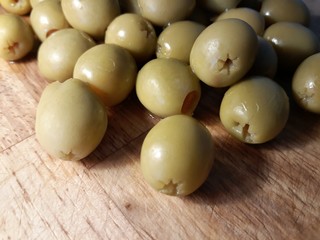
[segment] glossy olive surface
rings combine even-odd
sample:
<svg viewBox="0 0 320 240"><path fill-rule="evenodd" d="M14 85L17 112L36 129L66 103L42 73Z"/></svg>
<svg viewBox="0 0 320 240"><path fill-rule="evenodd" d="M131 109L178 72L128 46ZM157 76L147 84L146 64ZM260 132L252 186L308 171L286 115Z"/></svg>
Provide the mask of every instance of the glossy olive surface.
<svg viewBox="0 0 320 240"><path fill-rule="evenodd" d="M134 59L128 51L121 47L113 44L100 44L88 50L80 56L75 65L73 76L89 84L97 95L101 97L107 106L113 106L123 101L131 92L135 86L137 71L136 63Z"/></svg>
<svg viewBox="0 0 320 240"><path fill-rule="evenodd" d="M160 192L168 195L183 196L190 194L199 188L206 180L211 170L214 161L215 153L213 140L211 135L204 125L192 117L184 115L176 115L166 118L157 123L148 133L143 142L140 156L142 173L146 181L151 187Z"/></svg>
<svg viewBox="0 0 320 240"><path fill-rule="evenodd" d="M13 14L1 14L0 17L0 57L6 60L11 61L19 60L28 54L32 50L34 43L34 36L30 25L21 17L17 15Z"/></svg>
<svg viewBox="0 0 320 240"><path fill-rule="evenodd" d="M10 13L18 15L24 15L29 14L32 8L30 2L30 0L0 0L1 6L4 9L9 13Z"/></svg>
<svg viewBox="0 0 320 240"><path fill-rule="evenodd" d="M136 87L136 91L138 98L143 105L153 114L161 117L165 117L177 114L183 114L192 115L199 102L201 94L201 89L199 80L188 65L178 60L172 59L154 59L145 64L139 72L137 78Z"/></svg>
<svg viewBox="0 0 320 240"><path fill-rule="evenodd" d="M101 141L106 131L108 122L106 111L104 106L96 96L90 89L87 84L77 79L69 79L62 83L55 82L48 85L42 93L37 109L36 116L35 130L37 139L43 148L52 156L65 160L71 160L75 161L80 160L89 155L97 146Z"/></svg>
<svg viewBox="0 0 320 240"><path fill-rule="evenodd" d="M215 13L221 13L227 10L229 10L237 7L237 5L242 1L240 0L199 0L199 3L204 7Z"/></svg>
<svg viewBox="0 0 320 240"><path fill-rule="evenodd" d="M160 34L158 38L157 44L156 55L159 58L173 58L184 62L189 63L190 52L195 41L201 32L205 29L204 25L191 21L178 21L166 27Z"/></svg>
<svg viewBox="0 0 320 240"><path fill-rule="evenodd" d="M295 71L292 82L292 88L293 96L296 102L304 109L308 111L320 114L320 53L312 55L304 60Z"/></svg>
<svg viewBox="0 0 320 240"><path fill-rule="evenodd" d="M47 0L37 4L32 10L30 16L30 21L33 29L36 34L41 41L43 41L53 32L62 29L70 27L70 26L65 17L62 11L61 4L59 0Z"/></svg>
<svg viewBox="0 0 320 240"><path fill-rule="evenodd" d="M206 84L213 87L224 87L229 86L240 80L250 69L254 62L258 47L258 39L256 33L249 24L239 19L225 19L213 23L200 33L191 50L190 57L190 66L197 76Z"/></svg>
<svg viewBox="0 0 320 240"><path fill-rule="evenodd" d="M266 142L276 137L284 128L288 119L289 113L289 100L285 91L274 81L266 77L255 76L246 78L229 88L226 92L222 100L220 108L220 118L223 125L230 134L241 141L252 144L258 144Z"/></svg>
<svg viewBox="0 0 320 240"><path fill-rule="evenodd" d="M131 13L125 13L127 14L122 14L114 19L110 24L107 29L105 35L105 43L115 44L127 49L138 62L145 62L151 58L154 54L156 48L157 38L155 30L152 24L147 20L141 16L137 14Z"/></svg>
<svg viewBox="0 0 320 240"><path fill-rule="evenodd" d="M95 42L91 38L90 36L78 30L70 28L65 28L67 29L62 29L51 34L40 46L38 52L38 67L41 75L46 78L49 82L56 81L64 81L72 77L75 64L79 57L86 51L91 47L95 46Z"/></svg>

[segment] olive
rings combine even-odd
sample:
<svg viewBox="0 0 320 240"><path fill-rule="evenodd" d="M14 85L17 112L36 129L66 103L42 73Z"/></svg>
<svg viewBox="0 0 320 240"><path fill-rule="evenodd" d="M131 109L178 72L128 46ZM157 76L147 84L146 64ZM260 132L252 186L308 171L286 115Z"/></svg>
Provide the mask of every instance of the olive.
<svg viewBox="0 0 320 240"><path fill-rule="evenodd" d="M293 96L296 102L304 109L311 112L315 113L320 114L320 56L320 52L310 56L303 61L298 67L295 72L293 76L292 83L292 88Z"/></svg>
<svg viewBox="0 0 320 240"><path fill-rule="evenodd" d="M192 115L199 101L201 93L200 81L191 70L191 68L186 64L178 60L172 59L154 59L145 64L138 73L136 85L136 92L139 100L151 113L161 117L165 117L177 114L183 114Z"/></svg>
<svg viewBox="0 0 320 240"><path fill-rule="evenodd" d="M190 65L192 69L198 77L201 80L208 85L214 87L224 87L229 86L240 80L250 69L254 62L258 47L258 41L256 33L250 25L239 19L225 19L213 23L200 33L191 50L190 57Z"/></svg>
<svg viewBox="0 0 320 240"><path fill-rule="evenodd" d="M119 46L111 44L100 44L86 51L80 56L75 65L73 76L89 84L97 95L101 97L107 106L113 106L123 101L131 92L134 89L136 80L137 70L136 62L129 52L123 48Z"/></svg>
<svg viewBox="0 0 320 240"><path fill-rule="evenodd" d="M227 10L229 10L233 8L236 8L238 4L239 4L241 0L199 0L199 3L206 8L216 13L221 13Z"/></svg>
<svg viewBox="0 0 320 240"><path fill-rule="evenodd" d="M45 0L29 0L32 7L33 8L39 3ZM59 0L59 1L60 1L61 0Z"/></svg>
<svg viewBox="0 0 320 240"><path fill-rule="evenodd" d="M150 59L155 52L157 40L156 32L152 24L141 16L137 14L131 13L127 13L121 15L117 17L111 22L106 31L105 36L105 43L117 44L122 47L127 49L138 62L145 62Z"/></svg>
<svg viewBox="0 0 320 240"><path fill-rule="evenodd" d="M1 14L0 17L0 57L6 60L11 61L18 60L22 58L28 54L32 50L34 43L34 35L30 25L21 17L17 15L13 14Z"/></svg>
<svg viewBox="0 0 320 240"><path fill-rule="evenodd" d="M20 15L24 15L29 14L32 8L30 2L30 0L1 0L0 2L3 9L4 9L9 13Z"/></svg>
<svg viewBox="0 0 320 240"><path fill-rule="evenodd" d="M62 83L58 82L53 82L46 87L42 94L37 108L36 117L35 130L37 139L42 147L51 155L60 159L77 161L82 159L89 155L98 145L101 141L106 131L108 120L105 107L90 89L87 84L77 79L69 79Z"/></svg>
<svg viewBox="0 0 320 240"><path fill-rule="evenodd" d="M262 37L258 36L258 51L253 65L248 74L252 75L256 75L265 76L270 78L274 78L276 75L278 68L278 59L277 54L272 44L267 40Z"/></svg>
<svg viewBox="0 0 320 240"><path fill-rule="evenodd" d="M70 27L70 26L65 17L62 11L61 4L59 0L47 0L37 4L32 10L30 16L30 21L34 31L40 40L43 41L53 32L61 29Z"/></svg>
<svg viewBox="0 0 320 240"><path fill-rule="evenodd" d="M180 21L169 25L161 32L158 38L157 44L156 55L159 58L173 58L184 62L189 64L189 58L192 47L196 39L199 35L205 28L205 26L201 24L191 21Z"/></svg>
<svg viewBox="0 0 320 240"><path fill-rule="evenodd" d="M169 0L138 0L138 4L140 8L140 12L142 16L148 20L153 24L157 26L165 26L171 23L182 20L186 19L192 12L196 4L196 0L173 0L175 1Z"/></svg>
<svg viewBox="0 0 320 240"><path fill-rule="evenodd" d="M146 181L151 187L160 192L168 195L181 196L189 195L200 187L206 180L212 168L215 155L214 143L211 135L207 128L194 118L184 115L174 115L161 120L149 131L144 140L141 149L140 160L142 173Z"/></svg>
<svg viewBox="0 0 320 240"><path fill-rule="evenodd" d="M50 82L55 81L64 81L72 77L75 64L79 57L87 50L95 45L95 43L90 37L90 36L76 29L66 28L67 29L62 29L53 33L47 38L42 43L39 48L38 53L38 66L40 74L44 77Z"/></svg>
<svg viewBox="0 0 320 240"><path fill-rule="evenodd" d="M295 70L298 65L306 58L311 55L319 51L319 40L316 34L308 28L300 24L291 22L278 22L273 24L266 29L263 37L272 43L277 54L278 58L279 68L287 71L287 72Z"/></svg>
<svg viewBox="0 0 320 240"><path fill-rule="evenodd" d="M62 0L61 3L63 12L67 20L72 27L87 33L92 37L96 39L103 39L107 28L110 23L114 18L120 14L120 8L118 0L94 0L96 1L88 0Z"/></svg>
<svg viewBox="0 0 320 240"><path fill-rule="evenodd" d="M216 21L223 20L221 19L235 18L240 19L248 23L255 31L258 35L262 36L264 32L265 28L265 20L263 16L257 11L253 9L244 7L242 8L237 8L231 9L219 15Z"/></svg>
<svg viewBox="0 0 320 240"><path fill-rule="evenodd" d="M264 143L276 137L284 128L288 119L289 111L289 99L286 93L279 84L267 77L255 76L246 78L232 86L226 91L221 103L220 110L220 119L227 132L244 143L256 144Z"/></svg>
<svg viewBox="0 0 320 240"><path fill-rule="evenodd" d="M283 22L281 21L290 22L294 22L299 23L304 25L308 25L310 20L310 13L308 8L303 0L263 0L262 5L260 11L265 18L267 26L268 26L277 22Z"/></svg>

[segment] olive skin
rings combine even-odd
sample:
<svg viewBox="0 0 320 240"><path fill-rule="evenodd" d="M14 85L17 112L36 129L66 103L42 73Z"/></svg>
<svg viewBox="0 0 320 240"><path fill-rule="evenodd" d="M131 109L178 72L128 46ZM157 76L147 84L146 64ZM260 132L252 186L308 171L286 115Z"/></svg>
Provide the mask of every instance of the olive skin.
<svg viewBox="0 0 320 240"><path fill-rule="evenodd" d="M215 13L221 13L223 12L237 7L237 5L242 1L240 0L199 0L200 5L201 5L206 8Z"/></svg>
<svg viewBox="0 0 320 240"><path fill-rule="evenodd" d="M48 85L43 92L37 107L35 129L36 137L40 144L51 156L65 160L77 161L82 159L89 155L98 145L101 141L107 129L108 120L106 110L103 105L97 97L90 89L87 84L77 79L69 79L62 83L55 82Z"/></svg>
<svg viewBox="0 0 320 240"><path fill-rule="evenodd" d="M90 36L76 29L66 28L67 29L62 29L51 34L50 37L46 38L39 47L37 59L38 59L38 66L40 74L45 77L48 82L57 81L62 82L72 77L75 64L79 57L86 51L91 47L95 46L95 42L91 38Z"/></svg>
<svg viewBox="0 0 320 240"><path fill-rule="evenodd" d="M149 131L143 142L141 150L140 159L142 173L146 181L151 187L160 192L168 195L179 196L189 195L200 187L206 180L212 168L215 155L214 143L211 135L204 125L192 117L184 115L174 115L161 120Z"/></svg>
<svg viewBox="0 0 320 240"><path fill-rule="evenodd" d="M96 1L88 0L81 0L83 1L75 0L61 0L62 9L65 16L70 25L74 28L85 32L95 39L103 39L105 34L106 29L113 19L120 14L120 8L118 0L94 0Z"/></svg>
<svg viewBox="0 0 320 240"><path fill-rule="evenodd" d="M140 8L140 14L149 21L153 24L157 26L165 26L174 22L186 19L191 13L195 7L196 3L196 0L173 0L175 1L169 0L138 0L138 5Z"/></svg>
<svg viewBox="0 0 320 240"><path fill-rule="evenodd" d="M62 29L71 27L70 26L65 17L62 11L61 4L59 0L45 0L47 1L40 2L33 8L30 14L30 21L33 29L36 34L41 41L43 41L53 32Z"/></svg>
<svg viewBox="0 0 320 240"><path fill-rule="evenodd" d="M77 61L74 68L73 77L88 83L96 94L100 96L106 106L113 106L118 104L127 98L135 86L137 72L137 68L135 60L128 51L121 47L113 44L100 44L83 53Z"/></svg>
<svg viewBox="0 0 320 240"><path fill-rule="evenodd" d="M316 34L308 28L300 24L291 22L278 22L273 24L266 29L263 37L273 44L273 46L276 51L278 57L279 69L283 69L289 72L294 71L301 62L306 58L315 53L319 51L319 40Z"/></svg>
<svg viewBox="0 0 320 240"><path fill-rule="evenodd" d="M191 21L178 21L166 27L160 34L158 38L157 44L156 55L159 58L173 58L184 62L189 64L189 59L191 50L194 43L196 39L199 35L205 28L205 26L201 24Z"/></svg>
<svg viewBox="0 0 320 240"><path fill-rule="evenodd" d="M211 87L224 87L232 85L241 79L251 68L254 62L258 47L258 39L256 33L249 24L239 19L224 19L213 23L203 30L194 43L190 55L190 66L199 79Z"/></svg>
<svg viewBox="0 0 320 240"><path fill-rule="evenodd" d="M274 81L266 77L255 76L246 78L232 86L228 89L223 97L220 108L220 119L227 132L239 140L246 143L253 144L260 144L269 141L277 136L284 128L288 119L289 113L289 99L285 91Z"/></svg>
<svg viewBox="0 0 320 240"><path fill-rule="evenodd" d="M43 0L30 0L30 3L33 9L38 3L45 1Z"/></svg>
<svg viewBox="0 0 320 240"><path fill-rule="evenodd" d="M145 62L151 58L154 54L156 48L157 38L155 30L151 23L138 14L126 13L127 14L122 14L114 19L110 24L107 29L105 35L105 43L114 44L118 45L128 50L137 61L138 62Z"/></svg>
<svg viewBox="0 0 320 240"><path fill-rule="evenodd" d="M145 64L138 73L136 85L136 89L137 97L144 107L148 109L151 113L160 117L165 117L178 114L192 115L199 102L201 94L201 90L200 81L192 71L188 65L180 61L173 59L154 59Z"/></svg>
<svg viewBox="0 0 320 240"><path fill-rule="evenodd" d="M35 41L33 32L30 25L21 17L17 15L13 14L1 14L0 17L0 57L8 61L13 61L21 59L27 55L32 50Z"/></svg>
<svg viewBox="0 0 320 240"><path fill-rule="evenodd" d="M24 15L29 14L32 8L30 2L30 0L0 0L1 7L7 11L9 13L15 14L18 15Z"/></svg>
<svg viewBox="0 0 320 240"><path fill-rule="evenodd" d="M266 25L269 26L277 22L293 22L302 24L306 26L309 25L310 19L310 13L308 8L303 0L263 0L262 5L260 10L261 14L265 17Z"/></svg>
<svg viewBox="0 0 320 240"><path fill-rule="evenodd" d="M298 105L304 109L308 111L313 113L320 114L320 56L320 52L310 56L303 61L298 67L295 72L293 76L292 83L292 88L293 96Z"/></svg>

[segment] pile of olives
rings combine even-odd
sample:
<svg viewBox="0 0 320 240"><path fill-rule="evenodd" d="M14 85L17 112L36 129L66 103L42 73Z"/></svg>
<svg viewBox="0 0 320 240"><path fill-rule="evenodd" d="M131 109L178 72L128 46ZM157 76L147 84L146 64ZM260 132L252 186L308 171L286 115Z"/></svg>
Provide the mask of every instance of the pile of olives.
<svg viewBox="0 0 320 240"><path fill-rule="evenodd" d="M37 62L40 73L49 83L43 92L37 109L35 130L38 141L48 153L55 157L66 160L80 160L86 157L98 146L106 132L108 123L107 108L120 104L134 91L141 104L151 113L162 119L147 133L141 149L141 169L146 181L155 189L165 194L183 196L192 193L205 182L213 165L215 154L213 137L206 127L192 116L201 98L203 84L213 88L226 88L221 104L219 115L225 130L237 139L247 144L260 144L272 140L280 134L288 120L290 108L289 95L279 82L283 72L291 79L291 90L294 101L305 110L320 114L320 46L318 36L309 28L310 12L303 0L174 0L18 0L14 1L0 0L1 5L6 13L0 15L0 57L8 61L16 61L26 57L37 45Z"/></svg>

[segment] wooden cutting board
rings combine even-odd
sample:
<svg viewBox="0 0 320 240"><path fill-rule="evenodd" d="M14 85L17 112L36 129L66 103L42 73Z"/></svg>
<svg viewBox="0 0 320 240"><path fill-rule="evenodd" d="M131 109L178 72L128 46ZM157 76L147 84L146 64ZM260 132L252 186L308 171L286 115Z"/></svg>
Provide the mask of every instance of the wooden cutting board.
<svg viewBox="0 0 320 240"><path fill-rule="evenodd" d="M142 177L139 166L139 156L141 144L147 132L159 119L153 117L143 108L134 95L118 106L109 110L109 124L107 134L98 148L84 160L79 162L68 162L52 158L41 148L36 139L34 128L37 103L43 90L47 83L38 73L35 50L27 59L11 64L0 59L0 239L180 239L272 239L313 240L320 239L320 116L302 111L292 102L289 121L283 132L273 141L260 145L246 145L235 140L227 134L220 122L218 112L223 91L204 87L201 102L194 116L206 125L212 134L217 150L214 167L207 181L200 189L190 196L181 198L167 196L156 192L149 187ZM320 34L320 1L307 1L313 15L313 26Z"/></svg>

